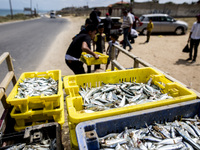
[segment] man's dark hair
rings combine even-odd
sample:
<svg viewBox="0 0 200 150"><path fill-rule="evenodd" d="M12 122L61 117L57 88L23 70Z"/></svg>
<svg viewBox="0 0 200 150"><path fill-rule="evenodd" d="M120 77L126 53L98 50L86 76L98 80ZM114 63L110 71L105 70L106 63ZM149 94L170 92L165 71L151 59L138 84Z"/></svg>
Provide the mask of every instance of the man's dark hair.
<svg viewBox="0 0 200 150"><path fill-rule="evenodd" d="M85 24L92 24L92 20L88 18L85 20Z"/></svg>
<svg viewBox="0 0 200 150"><path fill-rule="evenodd" d="M124 10L123 13L126 14L129 12L126 10Z"/></svg>
<svg viewBox="0 0 200 150"><path fill-rule="evenodd" d="M96 30L96 28L93 24L89 24L85 29L87 34L89 31L93 31L92 32Z"/></svg>
<svg viewBox="0 0 200 150"><path fill-rule="evenodd" d="M98 29L103 28L104 28L104 24L102 23L100 23L97 27Z"/></svg>
<svg viewBox="0 0 200 150"><path fill-rule="evenodd" d="M112 37L116 40L118 40L119 36L116 34L111 34L111 38Z"/></svg>
<svg viewBox="0 0 200 150"><path fill-rule="evenodd" d="M97 15L100 16L101 16L101 11L97 11Z"/></svg>

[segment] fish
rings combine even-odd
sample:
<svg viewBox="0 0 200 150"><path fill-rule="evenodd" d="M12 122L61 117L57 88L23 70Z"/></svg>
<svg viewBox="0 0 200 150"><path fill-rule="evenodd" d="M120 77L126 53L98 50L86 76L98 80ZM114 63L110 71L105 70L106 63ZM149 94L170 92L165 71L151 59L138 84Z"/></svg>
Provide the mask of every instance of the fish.
<svg viewBox="0 0 200 150"><path fill-rule="evenodd" d="M193 141L189 136L188 138L184 132L184 129L181 129L177 127L175 128L179 134L183 137L183 139L193 146L194 148L200 150L200 145L199 145Z"/></svg>
<svg viewBox="0 0 200 150"><path fill-rule="evenodd" d="M102 138L99 138L100 149L101 148L108 148L121 149L132 150L136 149L145 150L174 150L178 149L185 150L191 150L196 149L200 150L200 139L199 137L195 138L193 138L194 136L185 129L186 127L183 128L184 124L184 123L190 126L195 124L199 122L199 119L197 122L189 121L186 118L185 121L174 120L173 122L166 122L163 124L158 123L154 122L153 124L148 125L146 122L144 123L146 127L137 129L125 127L124 131L122 131L119 133L113 133L106 135ZM160 130L161 130L167 133L161 134ZM169 137L164 136L164 134L169 135ZM174 134L173 136L171 135Z"/></svg>
<svg viewBox="0 0 200 150"><path fill-rule="evenodd" d="M157 144L164 144L166 145L169 144L167 145L176 144L183 141L181 140L183 139L180 135L180 137L172 138L168 138L158 142Z"/></svg>
<svg viewBox="0 0 200 150"><path fill-rule="evenodd" d="M179 142L179 143L171 145L165 145L161 147L160 147L156 150L175 150L180 149L184 147L184 144L181 142Z"/></svg>
<svg viewBox="0 0 200 150"><path fill-rule="evenodd" d="M132 82L120 82L122 83L117 83L113 84L109 83L101 83L101 86L95 87L91 87L89 88L87 83L84 87L80 86L79 93L81 97L82 95L83 101L83 105L93 103L94 105L94 100L101 102L102 103L95 102L94 109L92 109L93 110L98 111L107 110L115 108L124 107L152 102L164 99L171 98L168 94L168 93L163 94L160 90L160 88L153 84L138 83ZM99 106L103 106L100 109L96 109L98 105L99 103ZM82 107L87 110L87 108L91 110L91 107L90 108L86 107Z"/></svg>
<svg viewBox="0 0 200 150"><path fill-rule="evenodd" d="M179 122L183 129L184 128L186 130L192 135L197 138L198 137L194 130L186 123L181 121Z"/></svg>
<svg viewBox="0 0 200 150"><path fill-rule="evenodd" d="M40 77L42 78L25 78L23 81L21 78L22 82L19 82L17 86L18 86L17 93L15 96L15 98L25 98L29 96L31 97L35 96L39 96L43 94L44 96L48 96L53 95L58 93L58 81L55 80L50 77L48 78Z"/></svg>

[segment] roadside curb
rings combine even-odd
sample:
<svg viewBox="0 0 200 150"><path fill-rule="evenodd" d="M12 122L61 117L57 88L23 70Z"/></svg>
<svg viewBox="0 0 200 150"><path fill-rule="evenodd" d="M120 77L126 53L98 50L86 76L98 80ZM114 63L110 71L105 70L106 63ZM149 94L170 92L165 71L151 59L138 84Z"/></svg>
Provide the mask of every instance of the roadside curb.
<svg viewBox="0 0 200 150"><path fill-rule="evenodd" d="M25 20L17 20L13 21L5 22L0 23L0 25L4 25L9 24L20 22L34 20L42 18L40 17L36 17L38 18L34 18Z"/></svg>

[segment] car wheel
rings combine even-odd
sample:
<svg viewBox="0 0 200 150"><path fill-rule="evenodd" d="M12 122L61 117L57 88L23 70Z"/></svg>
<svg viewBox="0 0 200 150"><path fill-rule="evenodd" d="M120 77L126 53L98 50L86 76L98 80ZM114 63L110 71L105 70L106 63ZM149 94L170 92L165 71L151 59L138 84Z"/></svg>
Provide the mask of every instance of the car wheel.
<svg viewBox="0 0 200 150"><path fill-rule="evenodd" d="M143 36L144 35L147 35L147 29L145 27L142 31Z"/></svg>
<svg viewBox="0 0 200 150"><path fill-rule="evenodd" d="M177 35L181 35L185 32L184 31L182 27L178 27L175 31L175 34Z"/></svg>

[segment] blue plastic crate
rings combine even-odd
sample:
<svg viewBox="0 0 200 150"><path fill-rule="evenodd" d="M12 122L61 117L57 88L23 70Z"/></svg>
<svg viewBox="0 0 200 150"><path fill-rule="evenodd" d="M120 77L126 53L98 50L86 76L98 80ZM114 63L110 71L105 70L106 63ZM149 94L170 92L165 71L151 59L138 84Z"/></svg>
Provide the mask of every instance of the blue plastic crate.
<svg viewBox="0 0 200 150"><path fill-rule="evenodd" d="M155 122L160 123L168 122L173 121L176 119L181 119L181 117L194 117L197 113L199 116L200 112L200 99L195 100L161 107L135 112L121 115L104 118L88 121L80 123L76 126L76 133L78 144L80 150L96 150L100 149L100 146L98 141L98 137L102 137L110 133L119 133L123 131L125 127L131 128L135 128L136 129L146 127L145 122L149 125Z"/></svg>

